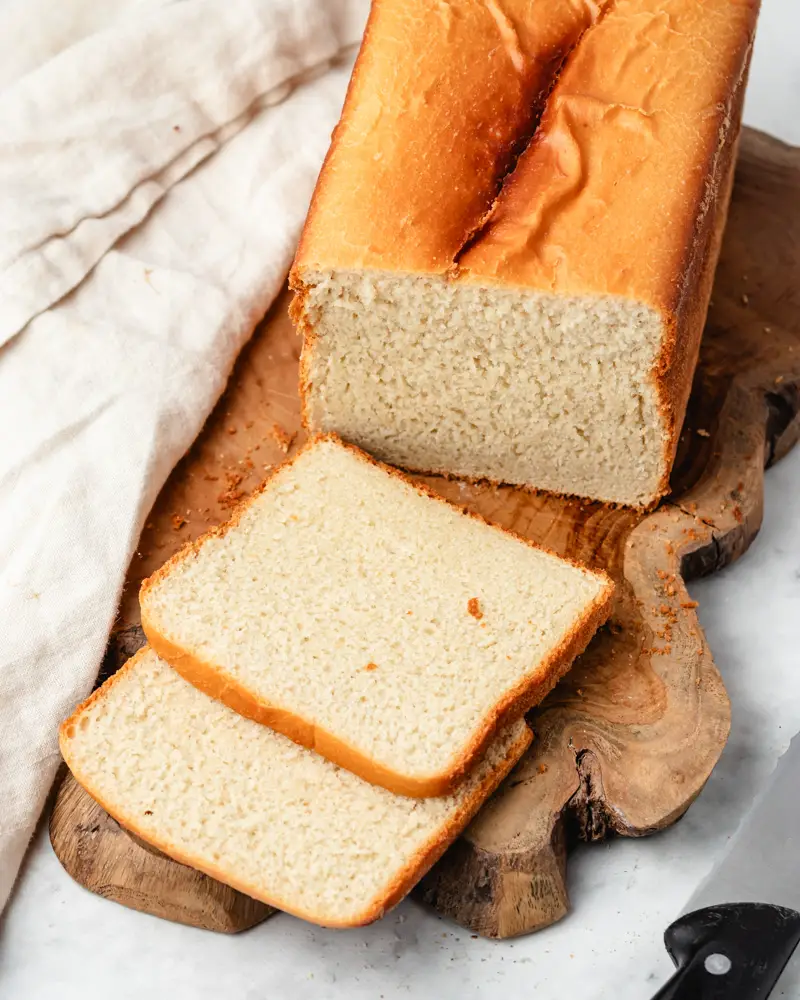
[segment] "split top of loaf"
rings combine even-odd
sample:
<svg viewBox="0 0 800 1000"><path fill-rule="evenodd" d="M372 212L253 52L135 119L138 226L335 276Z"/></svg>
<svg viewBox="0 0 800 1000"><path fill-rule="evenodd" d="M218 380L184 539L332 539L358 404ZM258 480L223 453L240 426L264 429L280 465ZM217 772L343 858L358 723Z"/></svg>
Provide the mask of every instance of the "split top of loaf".
<svg viewBox="0 0 800 1000"><path fill-rule="evenodd" d="M403 476L334 438L316 439L273 476L226 525L183 549L141 587L142 624L151 646L190 681L243 714L268 725L363 777L397 792L422 796L443 794L456 786L488 746L499 724L522 714L549 691L609 613L613 586L607 577L562 559L422 491Z"/></svg>
<svg viewBox="0 0 800 1000"><path fill-rule="evenodd" d="M497 737L480 766L452 796L421 801L399 796L367 783L278 734L245 718L195 689L146 647L98 690L61 728L60 746L75 779L123 826L176 860L196 868L256 898L308 920L330 926L356 926L376 919L403 897L456 836L529 745L532 734L520 720Z"/></svg>
<svg viewBox="0 0 800 1000"><path fill-rule="evenodd" d="M665 494L694 371L727 206L744 86L759 0L513 0L375 1L339 125L321 173L292 273L295 318L304 333L303 373L304 419L312 431L335 431L396 466L505 482L645 507Z"/></svg>

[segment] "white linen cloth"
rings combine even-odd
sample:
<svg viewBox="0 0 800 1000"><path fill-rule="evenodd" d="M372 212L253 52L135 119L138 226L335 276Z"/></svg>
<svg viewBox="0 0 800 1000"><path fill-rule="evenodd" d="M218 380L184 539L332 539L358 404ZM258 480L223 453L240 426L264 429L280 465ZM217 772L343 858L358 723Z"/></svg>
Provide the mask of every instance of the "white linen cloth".
<svg viewBox="0 0 800 1000"><path fill-rule="evenodd" d="M91 689L114 616L125 572L148 511L171 469L193 441L224 386L235 357L281 286L346 87L353 50L363 28L369 0L5 0L0 3L0 910L6 902L58 765L57 725Z"/></svg>

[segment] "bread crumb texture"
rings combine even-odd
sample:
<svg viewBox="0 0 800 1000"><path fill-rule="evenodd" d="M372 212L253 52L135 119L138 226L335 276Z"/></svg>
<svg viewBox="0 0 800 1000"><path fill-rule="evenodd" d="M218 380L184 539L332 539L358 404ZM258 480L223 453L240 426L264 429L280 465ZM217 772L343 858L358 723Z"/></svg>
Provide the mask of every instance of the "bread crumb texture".
<svg viewBox="0 0 800 1000"><path fill-rule="evenodd" d="M498 705L515 692L536 688L562 661L551 655L608 596L609 579L559 558L418 491L411 483L333 439L320 439L279 470L228 530L208 536L198 548L191 548L142 588L144 628L201 662L219 666L224 675L261 702L278 707L327 732L394 773L421 781L455 772L480 734L493 725ZM486 627L466 627L466 608Z"/></svg>
<svg viewBox="0 0 800 1000"><path fill-rule="evenodd" d="M308 414L313 431L334 431L382 459L405 468L457 474L634 504L646 504L657 491L663 471L664 435L652 373L661 349L664 321L653 309L614 297L567 297L456 284L434 277L409 277L375 273L307 273L306 319L315 336L307 352Z"/></svg>
<svg viewBox="0 0 800 1000"><path fill-rule="evenodd" d="M64 756L76 777L115 816L130 829L160 849L285 910L324 924L349 925L377 918L400 884L407 890L423 872L432 847L457 835L481 800L520 756L530 739L523 722L515 723L493 743L485 759L454 795L421 800L399 796L365 782L267 728L250 721L196 690L146 647L62 728L61 744Z"/></svg>

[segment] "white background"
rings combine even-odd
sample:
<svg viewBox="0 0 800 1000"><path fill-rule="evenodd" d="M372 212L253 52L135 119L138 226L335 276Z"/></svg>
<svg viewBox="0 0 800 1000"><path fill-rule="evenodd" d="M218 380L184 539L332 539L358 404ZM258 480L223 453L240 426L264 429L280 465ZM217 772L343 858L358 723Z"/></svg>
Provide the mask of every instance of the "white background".
<svg viewBox="0 0 800 1000"><path fill-rule="evenodd" d="M672 970L660 937L721 851L800 722L800 449L768 473L764 529L750 551L735 566L692 587L705 630L734 705L730 743L704 791L685 818L668 832L639 841L619 841L578 849L569 861L569 885L574 909L564 921L546 931L510 942L473 941L468 933L407 901L381 923L360 931L326 932L281 914L248 933L229 938L171 924L108 903L73 884L55 860L43 829L36 840L0 932L0 999L5 1000L83 1000L172 997L176 1000L338 1000L412 998L448 1000L580 997L584 999L647 1000ZM800 23L799 0L764 0L745 111L745 122L800 145L800 66L796 54ZM800 960L794 960L773 996L800 998Z"/></svg>

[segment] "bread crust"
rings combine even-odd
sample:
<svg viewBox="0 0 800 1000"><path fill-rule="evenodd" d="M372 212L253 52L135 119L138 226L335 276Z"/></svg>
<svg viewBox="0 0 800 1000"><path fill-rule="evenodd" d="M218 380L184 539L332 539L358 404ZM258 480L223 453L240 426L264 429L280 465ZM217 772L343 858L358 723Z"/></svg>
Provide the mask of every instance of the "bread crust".
<svg viewBox="0 0 800 1000"><path fill-rule="evenodd" d="M408 864L389 881L382 893L369 902L362 912L347 920L331 919L320 913L311 913L292 905L291 901L272 896L226 872L220 865L207 862L201 857L181 850L174 844L142 828L139 818L129 814L121 807L108 801L83 773L71 753L71 738L83 712L96 701L106 696L114 685L129 671L135 669L138 660L148 653L148 647L143 647L114 675L81 704L61 726L59 732L59 743L62 754L74 777L96 802L128 831L178 862L201 871L241 892L276 908L310 922L333 928L360 927L379 919L405 896L439 858L472 818L485 800L495 790L531 744L534 735L526 726L518 741L509 748L505 758L476 789L474 793L428 843L424 845L409 859Z"/></svg>
<svg viewBox="0 0 800 1000"><path fill-rule="evenodd" d="M651 377L662 422L662 475L653 493L637 506L649 510L669 489L669 478L693 378L725 216L743 95L760 0L615 0L601 6L596 22L579 33L561 66L535 133L511 172L500 177L500 193L478 229L466 225L472 189L464 188L460 203L441 202L442 229L461 221L464 240L447 271L428 248L425 229L412 249L407 238L391 243L388 232L405 217L405 175L393 151L419 128L425 136L425 118L404 122L389 136L376 123L365 146L351 127L356 105L378 76L389 45L376 29L366 40L355 71L362 77L334 139L329 162L321 174L290 279L298 297L291 312L304 337L300 384L304 426L320 431L311 414L310 360L315 344L314 326L307 314L305 276L318 270L330 270L436 275L448 281L556 294L622 297L652 309L663 319L663 341ZM372 174L375 197L381 196L390 206L384 213L365 213L345 180L349 169L368 170L367 151L396 163L395 170ZM398 72L399 101L408 100L427 73L439 72L443 57L438 52L431 66L418 66L413 80ZM434 99L457 120L471 115L456 87L443 86ZM444 157L441 161L442 178L456 191L461 191L462 174ZM539 5L535 17L552 17L555 1ZM448 145L441 136L426 136L438 154ZM432 12L417 16L432 31ZM383 0L382 7L402 6L402 0Z"/></svg>
<svg viewBox="0 0 800 1000"><path fill-rule="evenodd" d="M194 686L246 717L276 730L295 742L316 752L367 781L398 794L420 797L437 797L455 790L486 751L499 729L523 715L542 700L568 670L576 656L584 650L599 627L607 620L613 604L614 584L606 572L589 569L572 560L564 558L514 532L493 524L478 514L453 504L393 467L388 466L333 434L313 436L293 457L280 464L265 482L240 504L229 521L188 543L141 585L140 596L143 630L154 651ZM306 451L327 440L345 448L360 459L399 479L422 495L460 511L464 515L596 577L603 585L597 597L583 613L573 628L536 668L501 698L476 730L473 737L447 770L420 778L397 772L375 761L333 734L279 705L260 698L225 672L224 666L205 661L163 634L148 615L147 593L181 561L196 554L208 538L220 537L236 525L251 503L275 482L281 471L289 467Z"/></svg>
<svg viewBox="0 0 800 1000"><path fill-rule="evenodd" d="M610 0L584 4L550 0L505 0L486 3L473 0L414 0L374 0L343 107L314 195L297 254L299 267L312 262L332 267L375 266L376 257L420 273L445 274L472 233L482 225L504 178L536 127L554 78L570 52ZM356 241L347 240L347 263L342 257L344 231L357 233ZM442 74L444 52L448 52L447 73ZM400 184L403 198L395 196Z"/></svg>
<svg viewBox="0 0 800 1000"><path fill-rule="evenodd" d="M669 479L691 390L732 194L746 85L752 51L752 42L745 55L740 74L731 90L728 103L716 108L720 140L718 145L710 154L706 172L706 188L697 192L697 225L694 237L687 246L683 269L684 281L670 310L667 331L654 375L660 408L666 431L664 446L664 474L651 507L669 492Z"/></svg>

